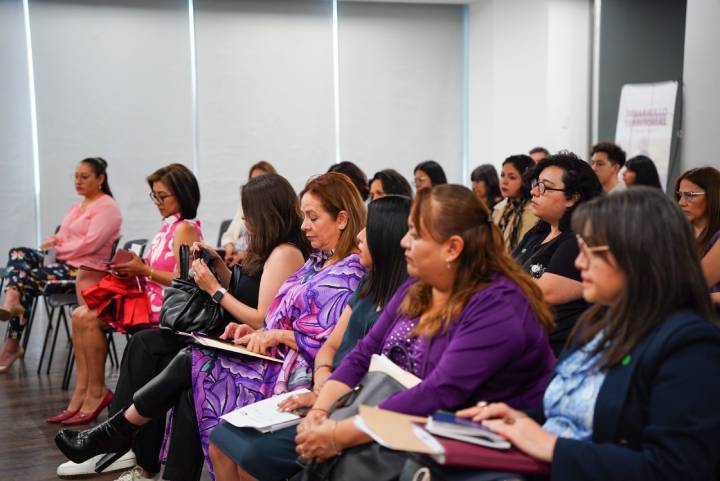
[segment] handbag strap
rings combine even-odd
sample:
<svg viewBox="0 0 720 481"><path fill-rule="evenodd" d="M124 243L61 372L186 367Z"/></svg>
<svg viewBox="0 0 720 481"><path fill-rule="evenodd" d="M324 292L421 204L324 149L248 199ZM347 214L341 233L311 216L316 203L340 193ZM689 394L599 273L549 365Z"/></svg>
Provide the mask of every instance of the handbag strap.
<svg viewBox="0 0 720 481"><path fill-rule="evenodd" d="M189 266L190 250L188 244L182 244L179 249L179 261L180 278L185 281L189 280Z"/></svg>

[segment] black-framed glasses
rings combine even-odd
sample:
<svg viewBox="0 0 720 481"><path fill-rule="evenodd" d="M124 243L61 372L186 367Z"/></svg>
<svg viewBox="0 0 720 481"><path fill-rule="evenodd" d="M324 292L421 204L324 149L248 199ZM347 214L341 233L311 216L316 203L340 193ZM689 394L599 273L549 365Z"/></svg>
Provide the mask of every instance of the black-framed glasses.
<svg viewBox="0 0 720 481"><path fill-rule="evenodd" d="M555 191L564 192L564 188L552 188L547 186L544 181L538 180L533 180L531 183L531 190L537 189L538 193L542 195L547 191Z"/></svg>
<svg viewBox="0 0 720 481"><path fill-rule="evenodd" d="M688 203L692 203L696 197L701 196L706 194L707 193L703 192L679 191L676 191L676 199L679 201L681 197Z"/></svg>
<svg viewBox="0 0 720 481"><path fill-rule="evenodd" d="M174 195L170 194L165 194L161 195L151 191L148 195L153 202L157 204L161 204L164 203L164 200L170 197L174 197Z"/></svg>

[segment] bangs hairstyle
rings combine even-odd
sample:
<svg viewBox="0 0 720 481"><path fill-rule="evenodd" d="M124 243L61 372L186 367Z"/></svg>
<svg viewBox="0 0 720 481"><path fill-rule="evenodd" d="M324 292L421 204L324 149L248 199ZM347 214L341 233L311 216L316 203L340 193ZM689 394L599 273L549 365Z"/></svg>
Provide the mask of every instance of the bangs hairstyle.
<svg viewBox="0 0 720 481"><path fill-rule="evenodd" d="M662 189L658 173L655 165L651 159L644 155L638 155L628 160L625 165L626 170L632 171L636 176L635 185L643 185Z"/></svg>
<svg viewBox="0 0 720 481"><path fill-rule="evenodd" d="M607 245L619 269L626 275L626 285L617 301L611 306L593 305L580 317L569 339L578 348L589 343L599 332L602 338L589 357L599 353L598 368L605 370L617 365L651 329L660 324L676 310L689 309L708 320L713 317L709 294L692 233L688 223L678 206L658 189L645 186L636 187L597 198L578 208L572 219L573 230L582 234L588 246ZM610 257L607 252L598 252L598 256L609 262Z"/></svg>
<svg viewBox="0 0 720 481"><path fill-rule="evenodd" d="M348 176L335 172L329 172L310 179L298 197L302 198L305 194L311 194L321 202L323 209L335 219L341 211L346 212L348 218L346 228L341 231L339 239L335 249L335 255L342 259L353 253L357 248L357 235L365 227L366 219L366 212L364 203L357 189Z"/></svg>
<svg viewBox="0 0 720 481"><path fill-rule="evenodd" d="M109 182L107 173L107 169L108 165L106 160L100 157L93 157L81 160L81 163L85 164L91 167L96 177L103 176L103 181L101 185L101 191L105 194L113 197L112 191L109 186Z"/></svg>
<svg viewBox="0 0 720 481"><path fill-rule="evenodd" d="M366 232L366 241L372 260L372 265L368 273L367 278L359 294L362 298L368 298L373 305L382 309L395 292L408 277L404 251L400 244L401 240L408 231L407 221L411 205L410 197L395 195L388 195L369 203L368 210Z"/></svg>
<svg viewBox="0 0 720 481"><path fill-rule="evenodd" d="M250 179L241 190L241 200L244 216L250 228L247 232L248 240L248 246L245 257L242 263L243 269L250 275L256 274L261 268L274 249L281 244L288 243L297 247L306 259L310 251L309 243L301 230L302 218L299 207L298 199L292 187L286 179L277 174L269 173Z"/></svg>
<svg viewBox="0 0 720 481"><path fill-rule="evenodd" d="M443 243L453 236L460 236L465 243L458 260L457 274L447 304L436 314L426 314L432 303L432 286L421 281L411 286L400 307L401 312L411 318L421 317L413 333L427 338L446 332L454 320L458 318L471 296L489 284L494 273L507 277L521 289L542 327L548 332L554 328L554 319L549 307L543 300L542 293L533 280L507 253L500 230L492 223L489 208L464 186L450 184L419 190L411 211L410 217L420 237Z"/></svg>
<svg viewBox="0 0 720 481"><path fill-rule="evenodd" d="M180 214L182 219L194 219L197 214L197 210L200 200L200 192L197 180L193 173L184 165L178 163L174 163L157 170L146 178L147 182L152 190L154 183L159 181L163 182L175 197L180 205Z"/></svg>
<svg viewBox="0 0 720 481"><path fill-rule="evenodd" d="M712 167L707 166L689 170L681 175L676 182L675 187L675 199L679 200L677 193L682 180L687 180L697 185L705 191L706 209L706 214L708 218L708 223L707 228L698 236L696 244L701 253L706 247L710 239L720 228L720 171Z"/></svg>

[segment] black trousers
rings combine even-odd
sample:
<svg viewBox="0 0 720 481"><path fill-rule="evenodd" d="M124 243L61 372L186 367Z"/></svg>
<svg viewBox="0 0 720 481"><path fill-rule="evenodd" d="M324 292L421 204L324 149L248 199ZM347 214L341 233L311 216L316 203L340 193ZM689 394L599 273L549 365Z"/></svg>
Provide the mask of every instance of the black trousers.
<svg viewBox="0 0 720 481"><path fill-rule="evenodd" d="M175 408L172 420L172 431L163 478L175 481L196 481L200 479L204 460L199 434L192 393L192 355L190 349L182 349L172 360L164 370L134 394L133 402L139 414L153 420L148 426L159 419L165 420L165 415L170 408ZM141 464L146 470L150 470Z"/></svg>
<svg viewBox="0 0 720 481"><path fill-rule="evenodd" d="M173 359L187 344L184 338L160 329L147 329L138 332L132 336L125 350L113 401L110 407L111 415L126 409L132 404L135 393L160 374ZM160 471L159 456L165 429L165 415L157 415L152 422L144 426L133 443L133 450L136 454L137 464L149 472L156 473Z"/></svg>

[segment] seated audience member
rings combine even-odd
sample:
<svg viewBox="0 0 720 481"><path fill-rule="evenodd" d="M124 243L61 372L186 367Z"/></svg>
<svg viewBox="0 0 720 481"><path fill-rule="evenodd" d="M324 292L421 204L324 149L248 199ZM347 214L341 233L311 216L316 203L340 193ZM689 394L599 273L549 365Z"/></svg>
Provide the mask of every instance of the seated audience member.
<svg viewBox="0 0 720 481"><path fill-rule="evenodd" d="M541 146L533 148L529 151L529 155L536 164L548 157L550 154L548 150Z"/></svg>
<svg viewBox="0 0 720 481"><path fill-rule="evenodd" d="M407 231L407 221L411 202L409 198L396 196L387 196L369 203L367 228L359 234L360 261L369 273L349 301L334 330L315 357L313 392L292 397L280 404L283 410L289 411L312 406L320 390L330 376L333 370L360 339L364 337L376 321L385 305L407 277L407 269L400 241ZM253 478L266 481L285 479L299 470L295 448L296 426L266 434L250 430L236 428L227 423L220 423L211 433L210 455L217 479L221 480Z"/></svg>
<svg viewBox="0 0 720 481"><path fill-rule="evenodd" d="M387 195L401 195L412 199L412 190L409 183L400 173L393 169L387 169L377 172L369 182L370 195L370 199L374 200Z"/></svg>
<svg viewBox="0 0 720 481"><path fill-rule="evenodd" d="M441 165L435 161L431 160L427 160L418 164L414 170L414 183L416 192L424 188L427 188L443 184L447 184L447 177Z"/></svg>
<svg viewBox="0 0 720 481"><path fill-rule="evenodd" d="M495 167L491 164L483 164L474 169L471 174L472 190L480 200L484 201L490 210L492 211L495 205L503 199L500 191L499 180Z"/></svg>
<svg viewBox="0 0 720 481"><path fill-rule="evenodd" d="M649 157L642 155L638 155L628 160L625 165L625 169L623 173L623 181L626 186L632 186L643 185L662 189L659 177L655 164Z"/></svg>
<svg viewBox="0 0 720 481"><path fill-rule="evenodd" d="M372 354L387 354L397 365L423 379L416 387L394 394L379 404L381 408L425 417L439 409L454 409L482 399L502 400L520 409L537 408L554 365L554 359L548 343L546 331L552 327L551 315L536 285L507 254L500 233L489 220L489 209L468 189L458 185L442 185L419 191L409 219L409 231L402 241L412 279L406 282L392 298L371 330L344 359L324 385L313 407L298 428L296 451L305 459L323 462L349 448L370 443L371 439L356 427L352 419L337 421L328 419L326 415L334 400L357 385L367 371ZM362 448L345 452L343 456L362 456Z"/></svg>
<svg viewBox="0 0 720 481"><path fill-rule="evenodd" d="M367 201L369 197L370 193L366 174L355 164L349 161L342 161L331 166L327 172L337 172L348 176L357 189L363 201Z"/></svg>
<svg viewBox="0 0 720 481"><path fill-rule="evenodd" d="M112 269L122 276L136 276L143 279L144 288L152 311L149 318L151 325L159 322L164 286L169 285L176 274L176 263L180 244L190 244L203 238L199 220L195 220L200 194L196 179L190 170L180 164L172 164L158 170L146 178L151 190L150 195L164 221L161 228L149 246L145 260L134 254L131 261L113 265ZM47 418L48 422L69 425L87 424L96 418L112 401L114 393L105 386L105 361L108 347L105 335L106 322L100 319L97 309L82 305L72 312L73 347L75 355L76 385L67 407L57 415Z"/></svg>
<svg viewBox="0 0 720 481"><path fill-rule="evenodd" d="M626 154L618 145L610 142L601 142L592 147L591 167L596 174L604 192L608 193L625 189L625 185L622 181L618 180L618 174L625 164Z"/></svg>
<svg viewBox="0 0 720 481"><path fill-rule="evenodd" d="M690 223L693 231L701 258L701 264L715 304L720 305L720 241L720 187L720 171L712 167L701 167L686 172L680 176L676 183L676 198L681 209Z"/></svg>
<svg viewBox="0 0 720 481"><path fill-rule="evenodd" d="M10 321L0 360L0 373L7 371L17 359L25 354L20 342L34 299L43 294L46 281L70 280L75 278L78 266L85 265L99 269L104 268L102 261L110 257L113 243L120 237L121 213L112 195L107 178L107 161L99 157L83 159L75 169L75 190L84 199L72 205L66 214L58 232L43 242L41 249L55 251L55 259L39 250L26 247L10 248L8 262L4 273L5 301L0 310L0 321Z"/></svg>
<svg viewBox="0 0 720 481"><path fill-rule="evenodd" d="M307 241L300 228L301 220L297 196L287 180L274 173L250 179L241 191L242 208L245 213L244 221L247 227L248 245L245 258L230 271L218 256L213 264L217 279L203 262L195 259L192 268L196 285L212 296L228 288L219 301L225 312L225 321L237 321L255 328L261 328L270 304L281 286L290 275L302 266L309 252ZM187 345L186 338L162 329L148 329L137 333L131 338L126 349L110 414L114 414L130 406L134 394L163 370L180 350ZM133 448L138 466L143 474L160 472L159 455L165 429L165 416L160 416L144 427L133 440ZM194 244L193 252L202 249L215 253L208 245ZM75 466L75 472L82 473L83 469ZM232 273L234 289L229 284Z"/></svg>
<svg viewBox="0 0 720 481"><path fill-rule="evenodd" d="M74 462L81 462L103 452L125 453L130 447L135 433L155 418L162 417L174 406L173 425L164 472L165 479L196 480L200 477L209 434L223 414L274 395L311 386L313 360L319 349L332 331L350 297L365 273L357 255L356 238L365 223L365 207L356 189L346 175L327 173L309 181L301 193L302 229L316 253L283 283L268 309L264 328L256 330L244 324L229 323L222 337L231 338L251 351L282 359L282 363L244 357L224 356L216 351L194 347L180 351L164 370L135 394L131 406L93 429L79 433L63 429L56 437L56 443L63 453ZM152 473L137 473L146 478Z"/></svg>
<svg viewBox="0 0 720 481"><path fill-rule="evenodd" d="M224 261L231 267L240 262L244 257L247 244L245 225L243 222L243 212L242 205L240 205L231 223L221 238L220 244L224 252ZM248 181L252 178L266 174L277 174L275 169L269 162L261 161L251 166L248 176Z"/></svg>
<svg viewBox="0 0 720 481"><path fill-rule="evenodd" d="M535 279L543 294L544 299L552 306L555 314L556 328L550 335L550 342L556 355L560 352L578 317L588 306L582 297L582 287L580 273L574 263L578 250L575 234L570 227L571 216L577 206L601 194L602 188L591 168L586 162L571 153L563 152L551 156L538 164L532 178L532 211L541 220L522 240L513 254L527 272Z"/></svg>
<svg viewBox="0 0 720 481"><path fill-rule="evenodd" d="M543 410L531 417L500 402L468 409L458 413L482 422L507 438L516 448L537 459L551 463L549 478L555 481L702 480L717 479L720 462L720 411L717 406L720 389L716 374L720 371L720 330L711 320L713 315L693 238L678 208L659 190L640 186L615 195L598 198L580 207L573 218L574 231L582 233L577 242L580 246L576 264L582 272L584 299L593 305L577 323L569 350L557 365L555 375L544 394Z"/></svg>
<svg viewBox="0 0 720 481"><path fill-rule="evenodd" d="M530 189L527 178L535 164L530 157L523 155L514 155L509 157L503 162L501 176L500 188L502 195L505 199L494 206L493 215L493 221L499 228L503 236L508 252L512 252L523 237L537 222L537 218L531 209L530 200Z"/></svg>

